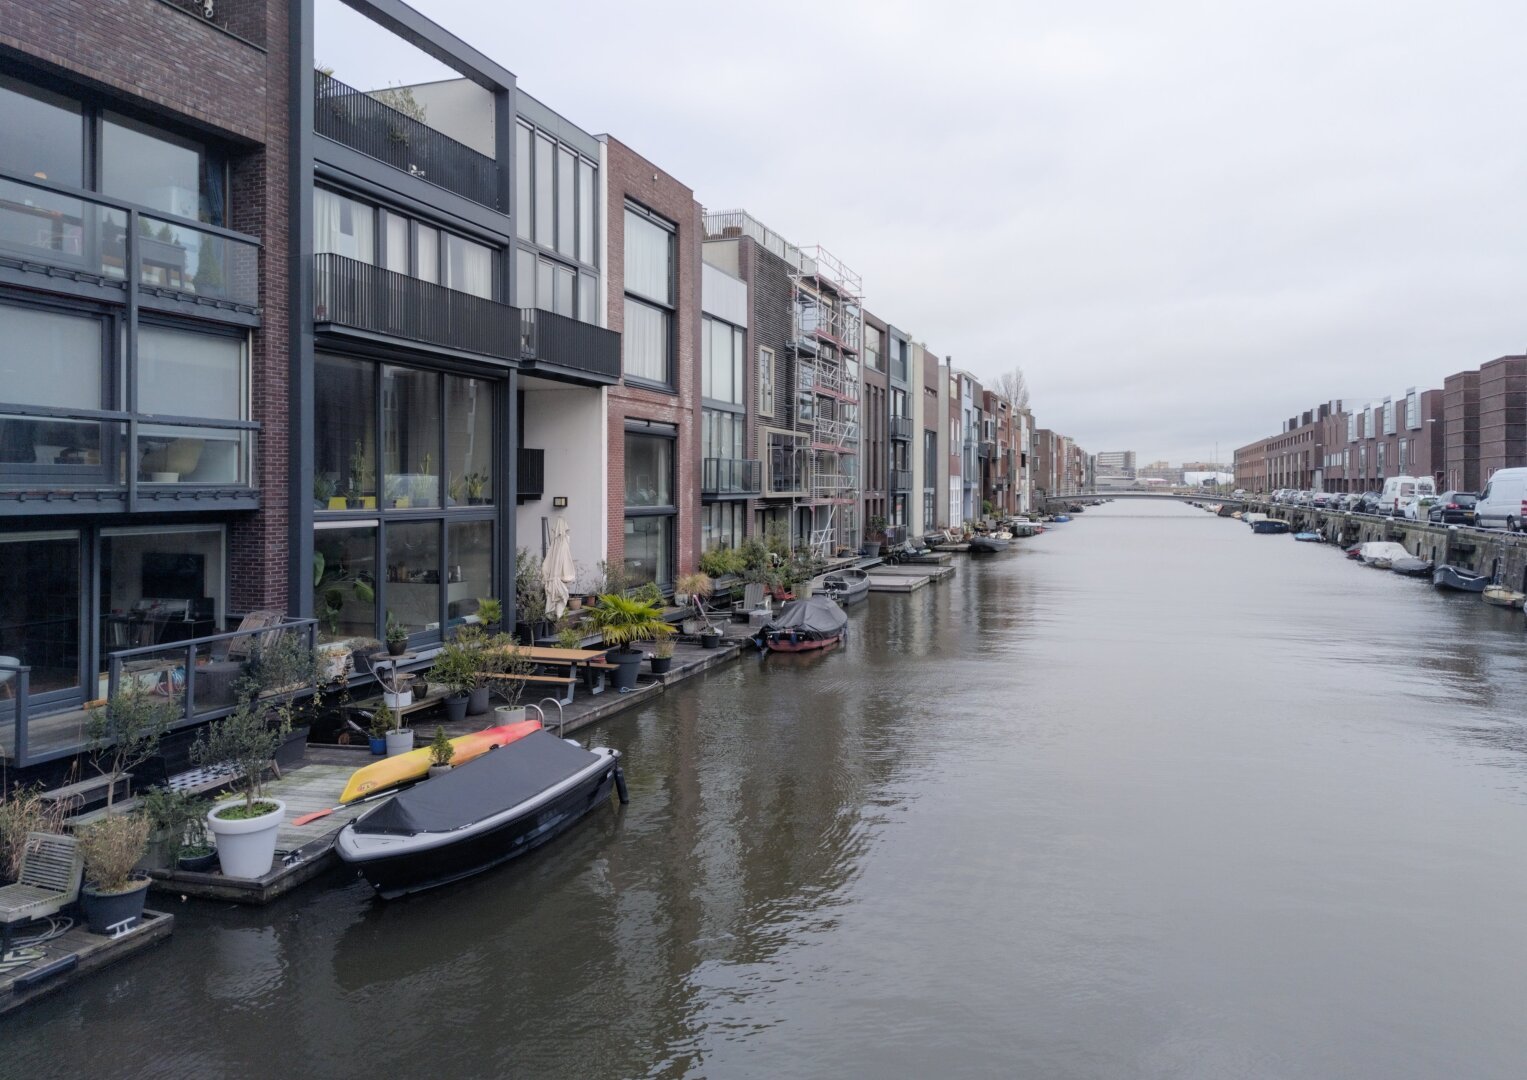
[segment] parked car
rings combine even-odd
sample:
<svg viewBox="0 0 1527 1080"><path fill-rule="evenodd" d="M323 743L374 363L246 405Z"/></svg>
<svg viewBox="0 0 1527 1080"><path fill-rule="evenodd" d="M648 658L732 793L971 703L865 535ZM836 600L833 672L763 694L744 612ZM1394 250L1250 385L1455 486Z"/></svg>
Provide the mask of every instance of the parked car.
<svg viewBox="0 0 1527 1080"><path fill-rule="evenodd" d="M1364 493L1360 492L1350 492L1345 495L1342 502L1342 509L1349 512L1359 512L1364 498Z"/></svg>
<svg viewBox="0 0 1527 1080"><path fill-rule="evenodd" d="M1498 470L1491 476L1483 491L1479 495L1475 506L1476 524L1483 527L1503 527L1510 531L1521 531L1524 526L1523 510L1527 503L1527 468L1509 468Z"/></svg>
<svg viewBox="0 0 1527 1080"><path fill-rule="evenodd" d="M1435 482L1431 477L1418 477L1406 475L1400 475L1386 479L1380 498L1380 512L1392 516L1399 516L1401 511L1401 502L1415 496L1432 498L1436 495Z"/></svg>
<svg viewBox="0 0 1527 1080"><path fill-rule="evenodd" d="M1381 497L1379 492L1370 491L1363 494L1359 506L1359 512L1366 514L1379 514Z"/></svg>
<svg viewBox="0 0 1527 1080"><path fill-rule="evenodd" d="M1428 520L1433 523L1474 525L1476 521L1475 507L1479 497L1473 493L1450 490L1442 493L1429 509Z"/></svg>
<svg viewBox="0 0 1527 1080"><path fill-rule="evenodd" d="M1400 499L1395 516L1409 520L1418 521L1428 519L1430 507L1436 500L1435 496L1427 495L1414 495Z"/></svg>

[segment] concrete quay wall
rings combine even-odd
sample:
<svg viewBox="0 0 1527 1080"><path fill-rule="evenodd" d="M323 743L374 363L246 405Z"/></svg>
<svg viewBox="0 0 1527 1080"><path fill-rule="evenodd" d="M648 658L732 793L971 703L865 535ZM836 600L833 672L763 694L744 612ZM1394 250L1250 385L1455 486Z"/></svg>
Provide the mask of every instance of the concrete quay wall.
<svg viewBox="0 0 1527 1080"><path fill-rule="evenodd" d="M1439 565L1446 563L1489 575L1509 587L1527 592L1527 535L1461 526L1450 526L1352 513L1263 504L1247 508L1289 522L1293 531L1318 531L1330 541L1346 547L1359 542L1390 541L1402 544L1408 551Z"/></svg>

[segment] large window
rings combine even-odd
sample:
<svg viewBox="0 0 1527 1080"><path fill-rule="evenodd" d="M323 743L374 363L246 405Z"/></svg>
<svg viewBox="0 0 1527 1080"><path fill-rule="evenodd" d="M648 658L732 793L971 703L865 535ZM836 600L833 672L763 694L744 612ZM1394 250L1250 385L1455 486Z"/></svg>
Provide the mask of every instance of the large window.
<svg viewBox="0 0 1527 1080"><path fill-rule="evenodd" d="M99 316L80 316L53 309L0 305L0 340L6 344L0 350L0 401L65 408L98 409L103 406L106 367L104 322Z"/></svg>
<svg viewBox="0 0 1527 1080"><path fill-rule="evenodd" d="M671 384L673 380L671 357L673 348L674 268L674 232L672 226L629 204L626 209L624 241L625 329L623 335L624 370L627 376L649 382Z"/></svg>
<svg viewBox="0 0 1527 1080"><path fill-rule="evenodd" d="M702 539L702 549L707 551L717 548L736 548L744 537L747 506L742 500L707 502L701 507Z"/></svg>
<svg viewBox="0 0 1527 1080"><path fill-rule="evenodd" d="M314 252L336 254L487 299L494 298L494 248L409 217L321 187L314 192Z"/></svg>
<svg viewBox="0 0 1527 1080"><path fill-rule="evenodd" d="M79 687L80 679L81 541L77 530L0 535L0 655L31 667L30 692L34 695L47 695Z"/></svg>
<svg viewBox="0 0 1527 1080"><path fill-rule="evenodd" d="M440 446L442 419L439 374L398 366L386 366L382 368L384 505L397 509L436 507L440 505Z"/></svg>
<svg viewBox="0 0 1527 1080"><path fill-rule="evenodd" d="M74 187L83 187L84 124L82 107L79 102L37 88L0 74L0 165L15 173Z"/></svg>
<svg viewBox="0 0 1527 1080"><path fill-rule="evenodd" d="M673 569L673 544L676 509L673 490L673 464L674 442L672 438L628 432L625 437L624 467L626 516L624 530L624 565L635 584L650 581L666 586L671 580Z"/></svg>
<svg viewBox="0 0 1527 1080"><path fill-rule="evenodd" d="M597 166L547 133L535 130L525 122L516 122L514 207L516 236L539 247L542 263L561 266L568 276L565 282L550 275L537 275L537 254L524 251L517 259L516 305L525 308L537 308L575 317L594 324L600 320L594 305L594 275L580 272L579 265L592 268L597 264ZM568 260L566 266L548 255Z"/></svg>
<svg viewBox="0 0 1527 1080"><path fill-rule="evenodd" d="M739 405L744 403L744 379L745 333L740 329L705 315L702 320L702 396L711 400Z"/></svg>
<svg viewBox="0 0 1527 1080"><path fill-rule="evenodd" d="M702 412L702 458L740 459L744 457L744 442L746 423L744 414L704 408Z"/></svg>
<svg viewBox="0 0 1527 1080"><path fill-rule="evenodd" d="M314 537L315 615L321 633L328 640L375 636L378 621L376 610L378 527L369 524L318 526Z"/></svg>
<svg viewBox="0 0 1527 1080"><path fill-rule="evenodd" d="M143 323L139 328L137 405L141 413L237 421L247 419L248 379L247 338L244 334L214 334ZM235 483L243 476L242 461L245 436L240 431L222 428L144 424L139 427L139 479L144 482L177 483Z"/></svg>
<svg viewBox="0 0 1527 1080"><path fill-rule="evenodd" d="M101 122L100 189L106 194L170 214L220 225L226 221L224 169L221 159L210 155L202 144L107 111Z"/></svg>
<svg viewBox="0 0 1527 1080"><path fill-rule="evenodd" d="M869 369L876 370L883 370L882 350L883 346L883 332L874 326L866 325L863 331L864 366Z"/></svg>
<svg viewBox="0 0 1527 1080"><path fill-rule="evenodd" d="M759 384L759 410L763 415L772 416L775 411L774 372L774 351L766 347L760 347L758 364Z"/></svg>

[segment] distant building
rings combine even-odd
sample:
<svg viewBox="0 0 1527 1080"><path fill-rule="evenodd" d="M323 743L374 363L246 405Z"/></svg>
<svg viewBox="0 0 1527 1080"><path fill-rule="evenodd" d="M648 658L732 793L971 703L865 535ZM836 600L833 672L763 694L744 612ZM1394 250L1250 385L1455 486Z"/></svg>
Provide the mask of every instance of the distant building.
<svg viewBox="0 0 1527 1080"><path fill-rule="evenodd" d="M1111 452L1101 452L1095 455L1095 470L1098 478L1119 478L1134 479L1137 471L1136 456L1135 451L1115 451Z"/></svg>
<svg viewBox="0 0 1527 1080"><path fill-rule="evenodd" d="M1171 466L1167 461L1156 461L1137 469L1137 479L1148 480L1174 485L1182 484L1183 477L1183 469Z"/></svg>

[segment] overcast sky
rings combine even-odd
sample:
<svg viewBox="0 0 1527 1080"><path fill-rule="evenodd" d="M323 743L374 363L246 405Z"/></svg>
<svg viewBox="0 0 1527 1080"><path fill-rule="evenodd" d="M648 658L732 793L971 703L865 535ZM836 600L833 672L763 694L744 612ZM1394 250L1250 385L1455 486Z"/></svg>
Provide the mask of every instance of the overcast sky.
<svg viewBox="0 0 1527 1080"><path fill-rule="evenodd" d="M1275 431L1281 419L1332 397L1358 402L1440 385L1445 375L1527 347L1527 248L1522 209L1527 151L1517 113L1527 91L1527 5L1507 3L1152 2L853 3L487 3L482 0L412 0L417 8L516 73L523 88L589 131L612 133L692 187L707 209L743 208L796 244L823 244L863 276L868 307L980 377L1023 366L1038 423L1074 437L1090 451L1133 449L1144 459L1202 459ZM366 87L437 77L430 65L320 26L319 60Z"/></svg>

